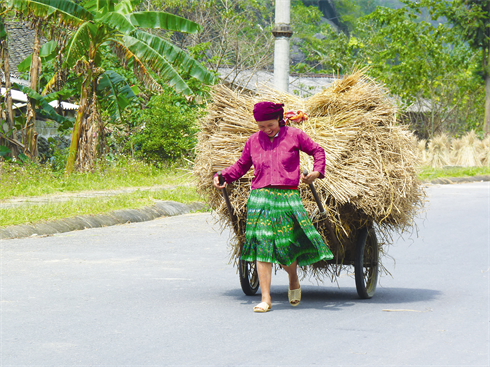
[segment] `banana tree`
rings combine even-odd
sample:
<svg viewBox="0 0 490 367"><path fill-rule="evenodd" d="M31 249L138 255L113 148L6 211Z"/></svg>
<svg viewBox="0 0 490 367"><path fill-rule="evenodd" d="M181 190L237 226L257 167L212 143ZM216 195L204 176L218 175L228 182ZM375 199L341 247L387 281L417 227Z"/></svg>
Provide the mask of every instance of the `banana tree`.
<svg viewBox="0 0 490 367"><path fill-rule="evenodd" d="M13 107L13 103L11 93L10 68L9 61L8 38L2 17L0 19L0 68L4 75L5 79L4 83L5 87L4 103L0 105L0 147L4 147L4 156L6 151L14 157L17 157L23 147L22 143L18 142L14 133L15 132ZM0 4L2 14L4 12L4 3ZM4 121L5 123L6 129L4 129Z"/></svg>
<svg viewBox="0 0 490 367"><path fill-rule="evenodd" d="M26 121L23 132L24 153L32 160L36 159L38 154L37 149L37 134L35 131L35 122L36 118L35 101L32 97L28 97L26 116ZM41 66L39 54L41 46L41 30L43 27L44 23L41 19L37 18L30 21L34 29L34 40L33 51L31 59L29 74L30 82L30 89L37 90L38 79Z"/></svg>
<svg viewBox="0 0 490 367"><path fill-rule="evenodd" d="M80 170L91 169L100 147L99 143L104 134L99 111L97 93L97 85L100 77L105 71L100 67L103 47L110 45L118 56L126 63L132 64L135 75L149 88L158 91L162 88L151 72L155 73L162 80L178 92L188 95L194 94L180 73L189 75L206 84L214 84L215 76L181 49L163 39L144 30L161 29L195 34L199 32L200 25L169 13L154 11L135 11L136 0L95 0L86 2L83 6L71 0L9 0L8 4L9 8L16 11L19 16L28 19L35 17L47 20L69 33L69 40L65 48L60 50L63 55L63 67L74 71L79 75L81 83L79 107L74 126L66 171L69 175L76 167Z"/></svg>

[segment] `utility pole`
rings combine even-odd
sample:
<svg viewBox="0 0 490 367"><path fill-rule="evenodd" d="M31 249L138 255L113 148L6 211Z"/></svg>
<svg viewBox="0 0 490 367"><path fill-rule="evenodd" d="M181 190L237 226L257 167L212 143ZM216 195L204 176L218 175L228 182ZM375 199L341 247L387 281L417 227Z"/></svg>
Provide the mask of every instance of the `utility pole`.
<svg viewBox="0 0 490 367"><path fill-rule="evenodd" d="M274 88L287 92L289 91L289 75L290 53L290 39L293 33L290 24L290 0L275 0L275 25L272 33L275 37L274 60Z"/></svg>

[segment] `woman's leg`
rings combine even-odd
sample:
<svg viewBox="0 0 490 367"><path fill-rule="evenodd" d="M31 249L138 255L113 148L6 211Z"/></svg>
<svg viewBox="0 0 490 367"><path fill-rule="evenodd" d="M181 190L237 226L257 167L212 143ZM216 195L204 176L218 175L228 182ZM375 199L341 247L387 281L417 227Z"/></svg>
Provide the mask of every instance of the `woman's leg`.
<svg viewBox="0 0 490 367"><path fill-rule="evenodd" d="M295 262L288 266L281 265L284 270L288 273L289 279L289 286L288 297L291 305L296 306L300 303L301 295L299 279L297 273L297 260ZM290 292L295 291L297 292Z"/></svg>
<svg viewBox="0 0 490 367"><path fill-rule="evenodd" d="M256 263L259 280L261 291L262 298L262 302L266 302L270 307L271 303L271 294L270 296L271 279L272 263L269 263L258 261Z"/></svg>
<svg viewBox="0 0 490 367"><path fill-rule="evenodd" d="M297 273L297 260L290 265L289 266L281 265L284 270L288 273L289 279L289 288L290 290L294 290L300 288L300 284L299 279Z"/></svg>

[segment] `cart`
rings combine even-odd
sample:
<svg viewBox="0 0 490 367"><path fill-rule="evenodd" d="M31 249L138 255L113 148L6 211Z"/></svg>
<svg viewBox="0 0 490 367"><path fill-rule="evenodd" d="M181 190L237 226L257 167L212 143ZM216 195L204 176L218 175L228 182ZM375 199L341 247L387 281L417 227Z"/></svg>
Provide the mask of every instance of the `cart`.
<svg viewBox="0 0 490 367"><path fill-rule="evenodd" d="M371 225L358 229L356 234L352 241L354 241L353 246L348 246L351 250L347 250L342 258L335 258L325 262L329 265L340 264L343 266L354 266L356 290L361 299L369 299L374 296L378 280L379 266L379 248L375 230ZM240 285L245 295L255 295L259 287L259 280L255 262L249 262L238 259ZM237 219L234 215L234 211L230 203L226 189L222 189L223 196L226 202L231 218L232 223L236 223ZM324 209L317 194L313 184L309 185L318 207L320 215L325 213ZM219 171L218 174L221 184L225 183ZM325 216L323 220L328 220ZM308 173L304 172L305 176Z"/></svg>

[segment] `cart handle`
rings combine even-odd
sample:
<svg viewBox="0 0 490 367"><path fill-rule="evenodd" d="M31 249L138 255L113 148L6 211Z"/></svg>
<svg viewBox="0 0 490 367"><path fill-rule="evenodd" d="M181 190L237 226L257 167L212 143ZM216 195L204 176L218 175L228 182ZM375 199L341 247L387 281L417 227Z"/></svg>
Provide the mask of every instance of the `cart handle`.
<svg viewBox="0 0 490 367"><path fill-rule="evenodd" d="M221 190L227 206L231 221L235 226L236 220L233 208L230 202L226 187L225 187L221 189ZM220 170L217 173L219 181L220 186L224 184L225 180Z"/></svg>
<svg viewBox="0 0 490 367"><path fill-rule="evenodd" d="M313 183L309 184L308 184L310 188L316 202L319 209L320 214L324 215L326 213L324 208L321 202ZM308 174L308 170L305 169L302 174L306 177Z"/></svg>

